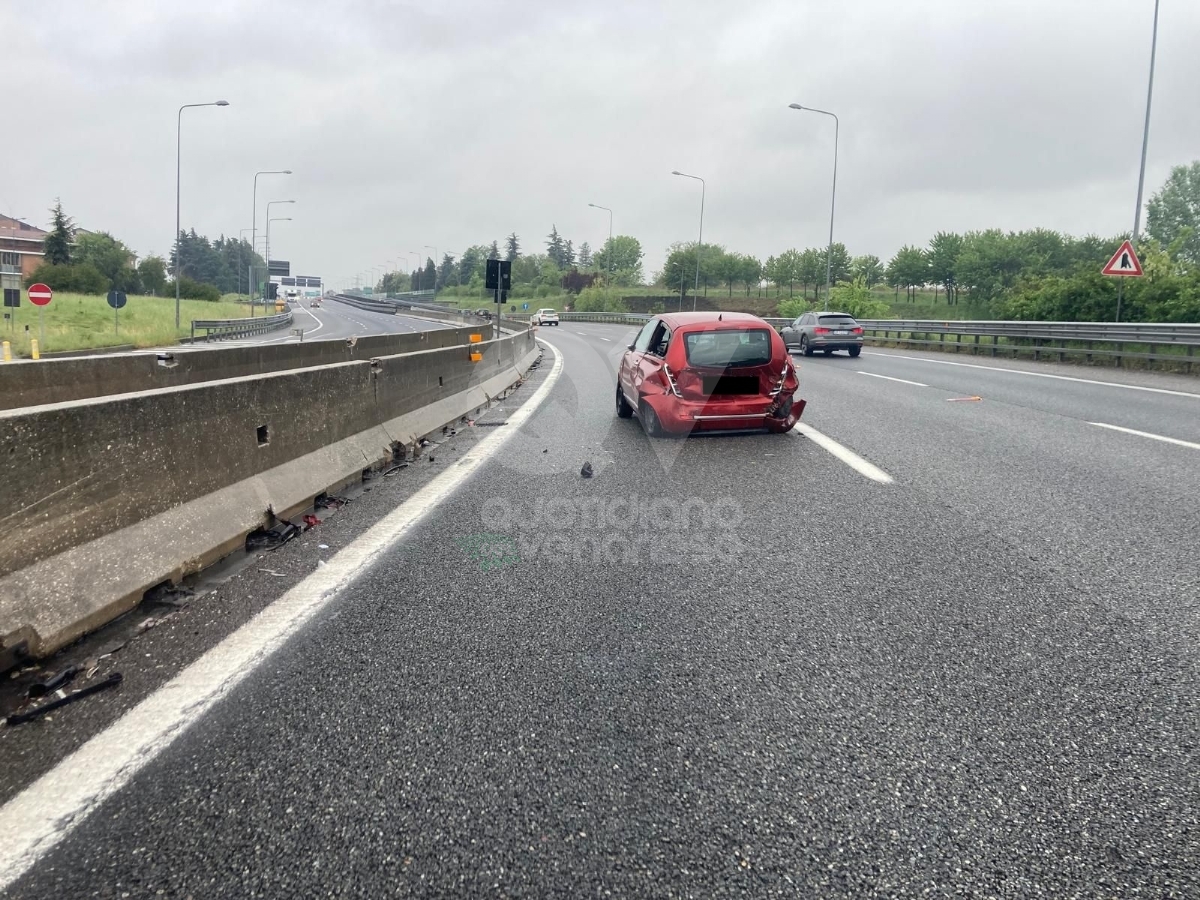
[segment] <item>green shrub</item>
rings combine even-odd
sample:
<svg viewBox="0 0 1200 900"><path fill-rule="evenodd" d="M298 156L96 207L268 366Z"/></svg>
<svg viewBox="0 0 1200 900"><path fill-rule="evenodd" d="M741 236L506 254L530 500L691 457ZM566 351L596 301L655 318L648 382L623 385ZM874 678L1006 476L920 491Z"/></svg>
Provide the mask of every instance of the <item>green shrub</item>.
<svg viewBox="0 0 1200 900"><path fill-rule="evenodd" d="M43 262L26 280L26 285L44 283L55 291L88 294L104 294L109 290L110 282L100 271L90 264L68 265L55 265Z"/></svg>
<svg viewBox="0 0 1200 900"><path fill-rule="evenodd" d="M581 312L613 312L622 313L629 312L618 289L594 285L581 290L573 305L573 310Z"/></svg>
<svg viewBox="0 0 1200 900"><path fill-rule="evenodd" d="M195 281L186 277L181 277L179 281L179 293L181 298L200 300L211 302L219 302L221 298L221 292L216 286L209 284ZM175 292L172 286L167 293Z"/></svg>
<svg viewBox="0 0 1200 900"><path fill-rule="evenodd" d="M886 303L873 297L870 289L862 277L850 282L840 282L831 291L829 305L831 311L845 312L857 319L884 319L892 317L890 306ZM784 304L780 303L781 312Z"/></svg>

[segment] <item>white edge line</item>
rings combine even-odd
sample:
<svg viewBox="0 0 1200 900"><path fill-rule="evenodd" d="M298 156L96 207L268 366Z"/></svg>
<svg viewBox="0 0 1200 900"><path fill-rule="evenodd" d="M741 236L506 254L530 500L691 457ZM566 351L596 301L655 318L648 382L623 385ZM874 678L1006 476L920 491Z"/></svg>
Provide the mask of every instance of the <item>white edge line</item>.
<svg viewBox="0 0 1200 900"><path fill-rule="evenodd" d="M894 358L938 364L980 369L992 372L1007 373L1061 380L1122 389L1134 390L1200 399L1200 393L1196 393L1113 382L1022 370L943 360L937 360L891 353L883 353L873 350L868 355L884 358Z"/></svg>
<svg viewBox="0 0 1200 900"><path fill-rule="evenodd" d="M810 439L819 446L866 477L882 484L892 484L894 480L890 475L831 438L804 423L797 423L793 430Z"/></svg>
<svg viewBox="0 0 1200 900"><path fill-rule="evenodd" d="M1193 449L1200 450L1200 443L1191 442L1179 439L1105 423L1097 422L1089 422L1088 424L1128 434L1156 440L1181 446Z"/></svg>
<svg viewBox="0 0 1200 900"><path fill-rule="evenodd" d="M6 889L104 802L283 645L297 631L347 589L350 584L440 503L450 496L528 420L546 399L564 368L563 356L551 346L556 359L550 373L534 394L508 418L508 427L494 431L454 464L289 591L123 715L120 719L92 738L0 808L0 892Z"/></svg>
<svg viewBox="0 0 1200 900"><path fill-rule="evenodd" d="M859 370L858 374L887 380L904 384L921 387L928 387L928 385L923 383L893 377Z"/></svg>

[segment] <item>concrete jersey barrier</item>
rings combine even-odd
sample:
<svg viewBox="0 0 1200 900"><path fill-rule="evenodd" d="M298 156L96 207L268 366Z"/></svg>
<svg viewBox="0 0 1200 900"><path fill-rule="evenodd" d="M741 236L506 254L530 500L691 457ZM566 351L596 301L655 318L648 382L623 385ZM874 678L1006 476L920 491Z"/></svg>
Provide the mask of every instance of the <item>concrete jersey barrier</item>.
<svg viewBox="0 0 1200 900"><path fill-rule="evenodd" d="M165 350L158 353L112 354L12 363L0 366L0 409L10 409L191 384L255 374L310 367L396 354L468 344L472 333L490 337L490 327L455 327L414 333L363 336L355 338L253 346L228 346L202 350Z"/></svg>
<svg viewBox="0 0 1200 900"><path fill-rule="evenodd" d="M44 656L137 605L149 588L191 574L242 546L248 532L308 507L317 495L359 480L364 470L390 461L398 449L412 447L424 435L498 397L520 379L539 352L531 331L473 345L427 350L38 407L0 412L0 499L9 511L0 559L0 639L6 647L25 640L32 655ZM481 362L470 362L470 348L482 353Z"/></svg>

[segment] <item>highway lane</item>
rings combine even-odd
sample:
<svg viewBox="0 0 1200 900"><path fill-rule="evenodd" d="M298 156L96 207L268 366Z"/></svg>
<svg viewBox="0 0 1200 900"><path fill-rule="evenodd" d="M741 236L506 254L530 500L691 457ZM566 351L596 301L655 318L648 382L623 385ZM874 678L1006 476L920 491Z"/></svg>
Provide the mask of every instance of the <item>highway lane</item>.
<svg viewBox="0 0 1200 900"><path fill-rule="evenodd" d="M301 341L299 336L291 334L292 328L304 328L303 340L345 339L351 337L371 334L408 333L449 327L427 319L409 316L384 314L355 308L325 297L320 307L313 309L309 300L293 306L293 325L288 329L231 340L215 342L202 346L218 346L231 343L258 345Z"/></svg>
<svg viewBox="0 0 1200 900"><path fill-rule="evenodd" d="M1187 592L1200 578L1185 540L1197 534L1194 450L1149 440L1125 452L1126 437L1023 402L949 402L967 383L924 388L862 376L831 360L799 360L810 424L895 476L879 485L798 434L652 441L612 413L614 363L631 328L566 325L540 333L563 353L566 367L543 406L495 458L337 600L9 889L12 897L289 894L579 896L896 896L924 892L1026 896L1194 896L1199 892L1197 651ZM595 478L578 477L583 459L593 462ZM853 364L892 365L865 355Z"/></svg>

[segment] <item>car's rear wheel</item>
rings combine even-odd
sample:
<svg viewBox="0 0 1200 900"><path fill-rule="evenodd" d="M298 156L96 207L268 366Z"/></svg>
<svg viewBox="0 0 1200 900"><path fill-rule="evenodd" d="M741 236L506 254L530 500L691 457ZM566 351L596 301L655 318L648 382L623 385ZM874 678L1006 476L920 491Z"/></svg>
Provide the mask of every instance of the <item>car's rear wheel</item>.
<svg viewBox="0 0 1200 900"><path fill-rule="evenodd" d="M616 413L619 418L626 419L630 418L633 414L633 407L628 403L618 382L616 389Z"/></svg>
<svg viewBox="0 0 1200 900"><path fill-rule="evenodd" d="M810 358L813 354L813 350L809 344L806 335L803 335L800 340L799 351L805 356Z"/></svg>
<svg viewBox="0 0 1200 900"><path fill-rule="evenodd" d="M849 353L852 358L855 358L859 356L861 352L862 347L853 347L849 349Z"/></svg>
<svg viewBox="0 0 1200 900"><path fill-rule="evenodd" d="M664 434L661 422L657 414L649 404L644 401L640 404L639 417L643 428L647 435L654 438L660 437Z"/></svg>

